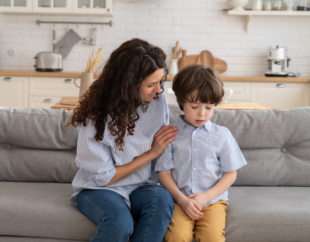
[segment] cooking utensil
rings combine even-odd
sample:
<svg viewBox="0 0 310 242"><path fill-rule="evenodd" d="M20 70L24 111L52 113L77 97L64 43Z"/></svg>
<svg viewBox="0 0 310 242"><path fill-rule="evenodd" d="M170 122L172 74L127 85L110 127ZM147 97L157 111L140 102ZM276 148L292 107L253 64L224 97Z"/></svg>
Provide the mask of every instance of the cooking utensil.
<svg viewBox="0 0 310 242"><path fill-rule="evenodd" d="M198 59L199 55L190 55L186 56L186 50L183 50L182 51L182 58L179 59L178 64L179 70L180 70L189 65L196 64ZM224 73L227 69L227 63L223 60L218 58L214 58L214 69L218 71L218 73ZM183 52L184 51L184 54Z"/></svg>
<svg viewBox="0 0 310 242"><path fill-rule="evenodd" d="M195 63L200 64L201 64L205 66L209 66L213 68L214 66L214 58L211 52L206 50L204 50L198 57L197 62Z"/></svg>
<svg viewBox="0 0 310 242"><path fill-rule="evenodd" d="M176 54L178 49L179 43L179 41L176 41L176 43L173 54L173 59L176 59Z"/></svg>
<svg viewBox="0 0 310 242"><path fill-rule="evenodd" d="M53 53L55 51L56 37L56 31L54 26L53 28Z"/></svg>

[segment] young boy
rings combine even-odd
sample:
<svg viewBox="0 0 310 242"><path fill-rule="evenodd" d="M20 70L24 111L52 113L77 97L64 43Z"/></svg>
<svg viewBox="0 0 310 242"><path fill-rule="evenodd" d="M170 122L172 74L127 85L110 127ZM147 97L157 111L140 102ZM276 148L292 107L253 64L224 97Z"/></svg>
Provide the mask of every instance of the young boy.
<svg viewBox="0 0 310 242"><path fill-rule="evenodd" d="M184 114L179 116L174 126L178 128L178 133L175 140L168 145L163 153L158 159L154 170L159 172L160 181L171 194L175 202L174 214L165 236L166 242L191 242L194 234L197 241L216 242L225 242L224 234L228 194L228 188L236 181L236 170L247 164L245 159L236 141L228 129L210 122L215 106L220 103L224 94L223 83L213 69L199 65L192 65L181 70L175 77L173 81L173 88L179 105Z"/></svg>

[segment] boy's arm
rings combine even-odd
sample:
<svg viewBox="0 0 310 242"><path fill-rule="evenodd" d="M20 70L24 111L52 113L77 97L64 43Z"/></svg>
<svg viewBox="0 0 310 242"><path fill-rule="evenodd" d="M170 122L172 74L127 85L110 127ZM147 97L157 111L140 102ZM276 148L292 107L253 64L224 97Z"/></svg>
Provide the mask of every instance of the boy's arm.
<svg viewBox="0 0 310 242"><path fill-rule="evenodd" d="M174 199L181 207L186 214L191 218L195 220L198 220L203 217L203 213L199 211L201 208L198 203L198 202L188 199L179 189L176 184L171 174L171 170L161 170L163 171L159 171L159 177L162 184L165 188L167 190L168 190Z"/></svg>
<svg viewBox="0 0 310 242"><path fill-rule="evenodd" d="M182 204L182 203L186 198L186 197L178 188L171 174L171 170L172 169L168 170L159 171L159 175L160 181L166 190L168 190L170 194L171 194L173 198L178 204Z"/></svg>
<svg viewBox="0 0 310 242"><path fill-rule="evenodd" d="M195 193L188 196L188 198L196 200L201 206L203 206L209 202L222 194L235 182L237 175L237 171L234 171L230 172L223 172L223 174L219 181L213 187L206 191L202 193Z"/></svg>

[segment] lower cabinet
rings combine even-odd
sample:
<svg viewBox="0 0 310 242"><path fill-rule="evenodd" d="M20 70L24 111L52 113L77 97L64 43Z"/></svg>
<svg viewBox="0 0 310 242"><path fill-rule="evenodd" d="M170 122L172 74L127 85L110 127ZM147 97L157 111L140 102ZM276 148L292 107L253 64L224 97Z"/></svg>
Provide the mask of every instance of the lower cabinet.
<svg viewBox="0 0 310 242"><path fill-rule="evenodd" d="M251 103L260 103L266 106L270 107L274 109L287 109L299 107L310 106L310 83L284 83L268 82L264 83L258 82L251 82Z"/></svg>
<svg viewBox="0 0 310 242"><path fill-rule="evenodd" d="M61 100L62 97L53 97L49 96L43 97L30 96L29 99L29 108L49 108L54 105Z"/></svg>
<svg viewBox="0 0 310 242"><path fill-rule="evenodd" d="M4 106L10 108L28 108L28 77L10 76L0 76L0 106Z"/></svg>

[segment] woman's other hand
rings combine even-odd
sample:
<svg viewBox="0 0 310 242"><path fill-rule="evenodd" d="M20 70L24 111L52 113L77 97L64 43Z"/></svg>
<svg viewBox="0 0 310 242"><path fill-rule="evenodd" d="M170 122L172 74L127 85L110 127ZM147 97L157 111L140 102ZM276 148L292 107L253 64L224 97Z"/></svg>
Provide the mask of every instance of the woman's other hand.
<svg viewBox="0 0 310 242"><path fill-rule="evenodd" d="M176 137L175 135L177 134L177 128L174 128L173 125L168 125L166 126L161 128L155 135L153 141L152 146L150 151L153 153L156 158L160 156L168 144L173 141Z"/></svg>

